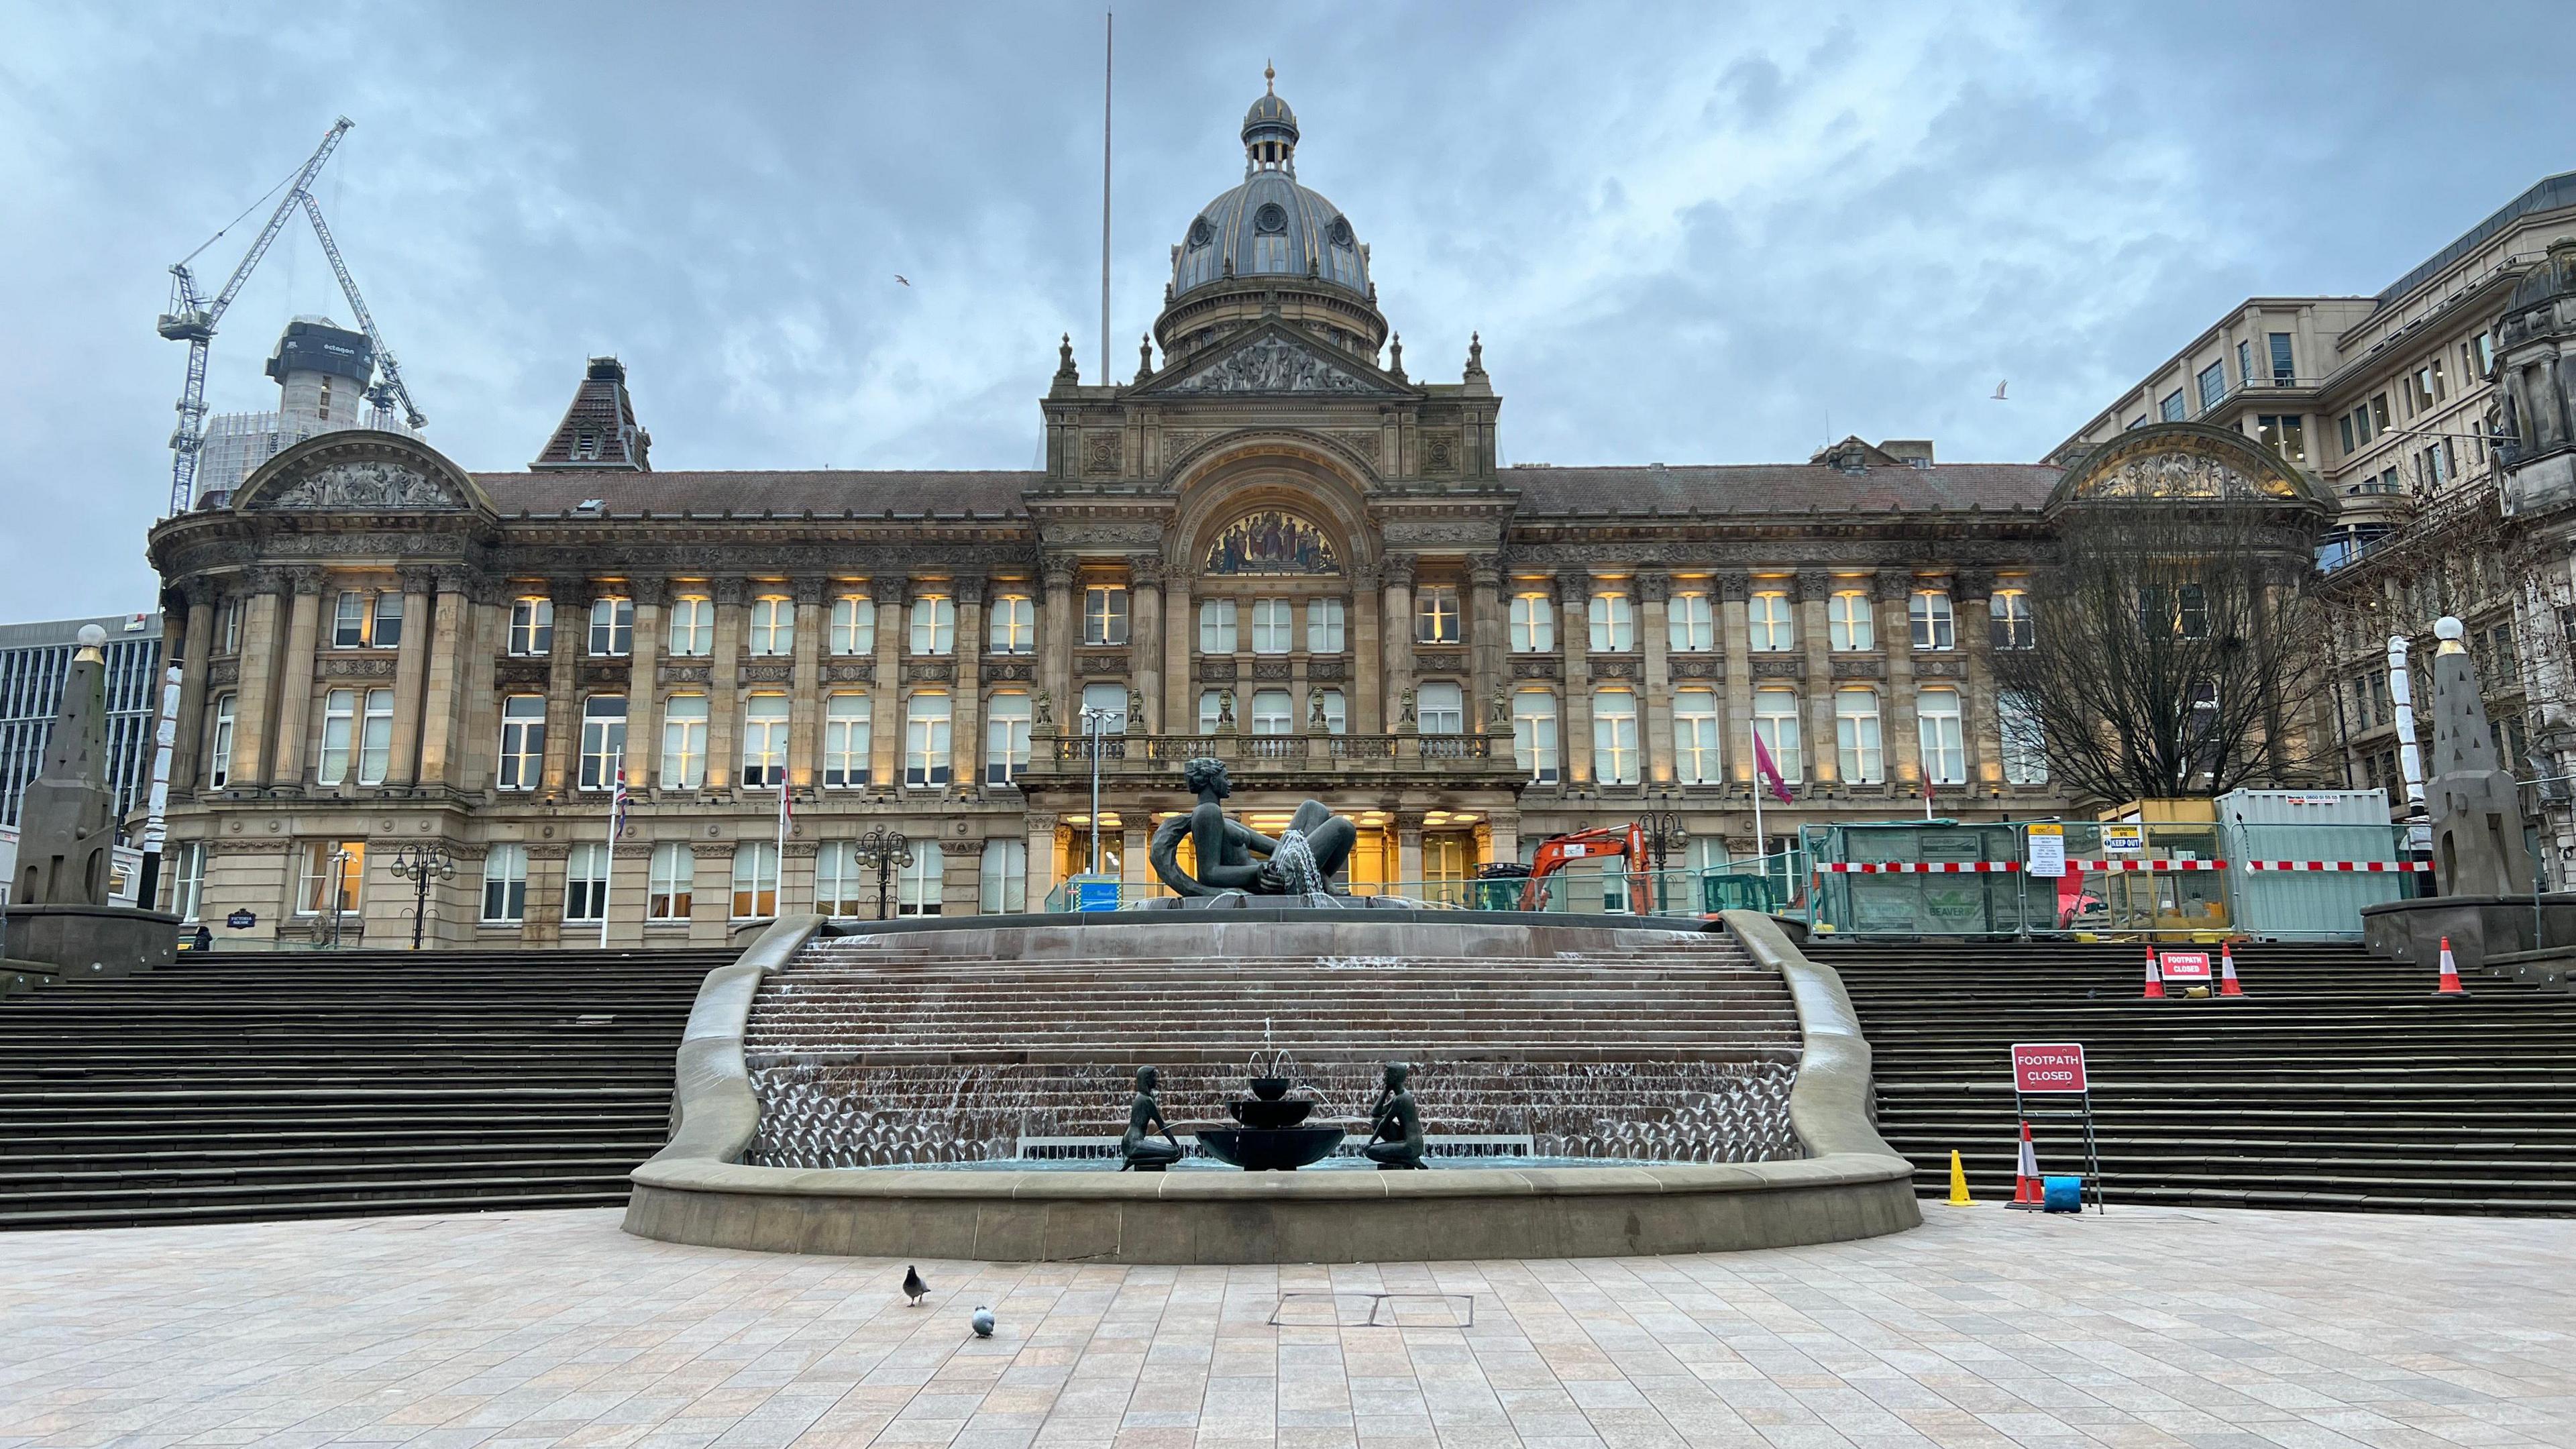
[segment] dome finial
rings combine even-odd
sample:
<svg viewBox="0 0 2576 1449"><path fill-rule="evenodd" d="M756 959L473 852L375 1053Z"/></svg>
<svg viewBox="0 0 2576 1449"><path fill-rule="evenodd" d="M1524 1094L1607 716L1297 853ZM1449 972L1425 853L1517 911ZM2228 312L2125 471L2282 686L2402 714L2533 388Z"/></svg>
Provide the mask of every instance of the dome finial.
<svg viewBox="0 0 2576 1449"><path fill-rule="evenodd" d="M1275 95L1275 67L1266 59L1265 64L1265 81L1266 93Z"/></svg>

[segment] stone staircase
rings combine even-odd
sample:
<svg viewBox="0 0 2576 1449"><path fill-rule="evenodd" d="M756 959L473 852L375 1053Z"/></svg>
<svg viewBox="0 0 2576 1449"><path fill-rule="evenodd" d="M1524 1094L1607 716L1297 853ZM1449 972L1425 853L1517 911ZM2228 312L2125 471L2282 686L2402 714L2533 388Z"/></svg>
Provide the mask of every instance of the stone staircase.
<svg viewBox="0 0 2576 1449"><path fill-rule="evenodd" d="M774 1165L840 1166L1013 1157L1020 1137L1114 1137L1122 1128L1135 1065L1161 1068L1163 1105L1177 1132L1225 1122L1224 1101L1242 1094L1253 1048L1285 1050L1293 1073L1323 1101L1314 1121L1338 1120L1362 1130L1384 1061L1415 1063L1414 1089L1433 1135L1531 1135L1542 1154L1740 1162L1798 1155L1784 1112L1801 1038L1786 987L1724 936L1667 933L1542 956L1118 955L1115 926L1070 934L1061 959L997 958L971 933L887 934L818 942L762 986L745 1044L763 1106L762 1134L748 1160Z"/></svg>
<svg viewBox="0 0 2576 1449"><path fill-rule="evenodd" d="M666 1140L676 1047L705 972L735 955L719 949L638 953L365 951L183 955L174 967L119 979L65 984L0 1006L0 1227L31 1228L623 1204L629 1171Z"/></svg>
<svg viewBox="0 0 2576 1449"><path fill-rule="evenodd" d="M1889 1142L1914 1161L1921 1193L1947 1194L1949 1151L1958 1149L1980 1199L2009 1198L2017 1143L2008 1049L2013 1042L2080 1041L2088 1051L2104 1188L2110 1202L2304 1208L2555 1214L2576 1212L2576 997L2471 974L2469 1002L2432 1002L2433 971L2378 959L2351 945L2248 943L2235 953L2248 998L2143 1001L2141 946L1816 942L1809 954L1841 972L1874 1052L1879 1127ZM2043 1171L2081 1171L2081 1129L2071 1123L2033 1123Z"/></svg>

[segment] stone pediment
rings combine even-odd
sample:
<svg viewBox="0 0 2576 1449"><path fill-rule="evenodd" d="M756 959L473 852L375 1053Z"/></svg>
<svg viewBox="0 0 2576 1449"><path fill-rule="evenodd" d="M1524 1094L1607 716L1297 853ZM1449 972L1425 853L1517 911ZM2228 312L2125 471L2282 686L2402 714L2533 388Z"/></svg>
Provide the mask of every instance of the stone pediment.
<svg viewBox="0 0 2576 1449"><path fill-rule="evenodd" d="M1143 392L1165 396L1400 396L1406 391L1368 364L1300 338L1276 325L1257 328L1245 337L1220 345L1213 358L1184 360L1168 377L1147 383Z"/></svg>
<svg viewBox="0 0 2576 1449"><path fill-rule="evenodd" d="M412 513L490 511L488 501L462 471L436 451L410 438L365 429L322 434L289 448L261 467L237 493L234 506L246 511L387 512Z"/></svg>

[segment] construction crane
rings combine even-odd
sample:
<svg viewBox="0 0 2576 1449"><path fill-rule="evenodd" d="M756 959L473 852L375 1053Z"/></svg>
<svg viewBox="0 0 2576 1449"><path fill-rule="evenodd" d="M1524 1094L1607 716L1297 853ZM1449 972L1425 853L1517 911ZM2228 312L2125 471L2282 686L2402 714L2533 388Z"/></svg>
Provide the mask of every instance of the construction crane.
<svg viewBox="0 0 2576 1449"><path fill-rule="evenodd" d="M189 264L230 230L229 225L170 269L173 279L170 309L159 317L157 329L163 338L189 343L187 374L176 409L180 417L170 442L174 454L170 516L184 514L192 505L207 413L204 392L211 341L221 317L300 204L373 351L379 379L368 389L367 399L381 411L399 402L411 428L420 429L428 422L407 391L396 364L363 300L313 194L310 186L353 122L344 116L336 119L316 150L282 186L286 193L218 293L210 301L200 297Z"/></svg>

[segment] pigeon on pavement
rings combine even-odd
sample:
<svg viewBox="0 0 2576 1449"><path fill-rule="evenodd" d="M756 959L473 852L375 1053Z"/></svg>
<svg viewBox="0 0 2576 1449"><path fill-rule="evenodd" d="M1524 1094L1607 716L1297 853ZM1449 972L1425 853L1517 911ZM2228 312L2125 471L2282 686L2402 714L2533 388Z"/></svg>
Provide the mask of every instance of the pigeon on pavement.
<svg viewBox="0 0 2576 1449"><path fill-rule="evenodd" d="M929 1290L928 1286L920 1276L915 1267L908 1264L902 1286L902 1291L910 1301L910 1306L917 1307L921 1305Z"/></svg>
<svg viewBox="0 0 2576 1449"><path fill-rule="evenodd" d="M979 1305L974 1311L970 1320L974 1333L981 1338L989 1338L993 1336L996 1321L992 1310L987 1306Z"/></svg>

